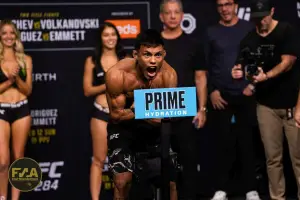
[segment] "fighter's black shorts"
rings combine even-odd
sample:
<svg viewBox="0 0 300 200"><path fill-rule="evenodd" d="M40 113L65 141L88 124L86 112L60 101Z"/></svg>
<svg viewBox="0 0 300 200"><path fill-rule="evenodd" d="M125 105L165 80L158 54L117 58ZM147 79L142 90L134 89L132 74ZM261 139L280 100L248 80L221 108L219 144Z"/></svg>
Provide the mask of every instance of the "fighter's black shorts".
<svg viewBox="0 0 300 200"><path fill-rule="evenodd" d="M0 103L0 119L1 119L10 123L10 124L17 120L27 116L30 115L30 111L28 103L28 101L27 99L14 103Z"/></svg>
<svg viewBox="0 0 300 200"><path fill-rule="evenodd" d="M108 122L107 128L108 136L108 147L109 167L110 171L114 174L128 172L134 173L135 167L136 166L134 162L136 155L140 152L147 152L153 147L159 145L160 133L160 126L155 126L151 125L143 120L129 120L131 121L122 122L118 124L115 124ZM175 166L172 165L171 181L175 179ZM157 167L153 167L153 170L157 171ZM159 159L159 155L155 157ZM150 173L156 173L155 171Z"/></svg>
<svg viewBox="0 0 300 200"><path fill-rule="evenodd" d="M95 102L94 101L94 106L93 111L92 118L94 118L105 121L106 122L108 122L109 118L109 108L106 108Z"/></svg>

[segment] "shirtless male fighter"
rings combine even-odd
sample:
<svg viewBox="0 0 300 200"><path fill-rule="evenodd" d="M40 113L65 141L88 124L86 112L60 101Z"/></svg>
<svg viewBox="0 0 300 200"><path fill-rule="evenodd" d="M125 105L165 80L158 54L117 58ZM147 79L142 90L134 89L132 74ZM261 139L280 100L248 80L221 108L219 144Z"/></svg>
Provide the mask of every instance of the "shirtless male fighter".
<svg viewBox="0 0 300 200"><path fill-rule="evenodd" d="M173 88L177 86L177 75L174 69L168 64L164 60L166 53L164 49L164 45L160 33L153 29L149 29L139 34L136 41L135 50L133 50L133 58L126 58L120 61L107 72L106 77L106 89L107 99L110 111L110 119L107 126L108 138L108 145L109 167L113 174L116 188L114 196L114 200L122 200L127 199L129 188L129 184L132 179L133 171L133 153L137 151L144 151L146 146L155 144L160 135L160 119L147 119L139 120L135 119L133 95L134 90L139 89L164 88Z"/></svg>

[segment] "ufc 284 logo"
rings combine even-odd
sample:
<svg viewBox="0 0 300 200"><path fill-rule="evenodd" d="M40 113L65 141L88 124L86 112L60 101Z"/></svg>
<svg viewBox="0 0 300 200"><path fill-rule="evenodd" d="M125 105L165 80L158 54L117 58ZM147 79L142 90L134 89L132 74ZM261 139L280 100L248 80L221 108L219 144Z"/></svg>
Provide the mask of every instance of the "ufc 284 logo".
<svg viewBox="0 0 300 200"><path fill-rule="evenodd" d="M61 172L64 165L64 161L57 161L53 162L43 162L39 163L39 165L43 174L48 176L46 178L40 182L40 184L33 190L36 192L49 191L53 190L57 190L59 187L59 183L62 176L62 172Z"/></svg>

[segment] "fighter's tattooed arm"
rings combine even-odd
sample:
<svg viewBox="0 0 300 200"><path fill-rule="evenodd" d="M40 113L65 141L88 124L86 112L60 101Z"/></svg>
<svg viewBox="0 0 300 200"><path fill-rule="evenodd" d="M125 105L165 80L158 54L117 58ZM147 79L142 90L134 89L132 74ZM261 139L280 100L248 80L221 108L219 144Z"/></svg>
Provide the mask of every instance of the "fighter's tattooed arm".
<svg viewBox="0 0 300 200"><path fill-rule="evenodd" d="M106 92L107 100L110 110L110 115L113 121L122 121L127 120L134 119L135 116L133 111L131 110L133 109L125 109L126 101L126 97L124 93L124 73L121 71L117 69L112 69L107 72L106 77L106 85L107 89Z"/></svg>

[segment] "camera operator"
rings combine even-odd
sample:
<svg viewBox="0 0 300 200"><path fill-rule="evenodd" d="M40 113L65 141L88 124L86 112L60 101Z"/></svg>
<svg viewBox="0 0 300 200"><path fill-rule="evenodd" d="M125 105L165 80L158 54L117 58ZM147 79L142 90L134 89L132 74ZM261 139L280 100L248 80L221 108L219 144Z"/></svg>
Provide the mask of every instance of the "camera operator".
<svg viewBox="0 0 300 200"><path fill-rule="evenodd" d="M269 190L271 199L285 199L285 180L283 172L282 156L283 152L283 128L284 128L288 143L291 160L298 187L298 199L300 199L300 131L295 125L295 121L293 117L294 112L299 90L298 78L299 76L297 67L293 67L298 55L298 50L296 30L288 23L278 21L273 19L274 9L269 0L255 0L251 6L251 17L256 25L256 29L249 33L241 42L241 51L247 49L251 52L252 62L248 64L249 59L242 58L245 54L241 53L236 65L231 72L234 79L242 79L245 71L247 77L251 77L256 90L257 108L257 114L261 137L265 149L267 170L269 181ZM257 64L256 69L252 66L255 62Z"/></svg>

